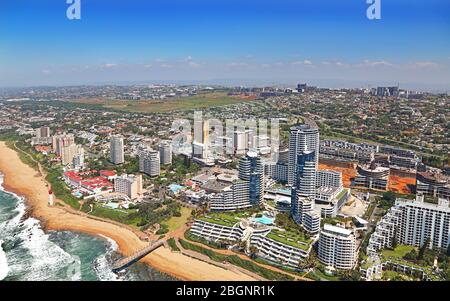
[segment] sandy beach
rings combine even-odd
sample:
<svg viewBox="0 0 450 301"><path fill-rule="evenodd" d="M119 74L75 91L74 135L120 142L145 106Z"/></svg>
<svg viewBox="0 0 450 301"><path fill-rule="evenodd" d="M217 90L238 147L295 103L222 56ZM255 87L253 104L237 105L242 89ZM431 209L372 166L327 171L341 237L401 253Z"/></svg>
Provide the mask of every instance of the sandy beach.
<svg viewBox="0 0 450 301"><path fill-rule="evenodd" d="M102 235L110 238L117 242L120 254L127 256L144 247L149 243L140 239L137 231L111 223L93 219L81 214L72 213L63 208L56 206L48 207L48 193L45 181L37 171L22 162L16 152L8 148L5 143L0 141L0 170L4 175L4 188L26 198L27 204L32 210L32 215L41 221L46 230L61 230L76 231L94 235ZM255 279L241 272L224 269L184 255L172 252L168 248L161 247L141 260L162 272L183 280L212 280L250 281Z"/></svg>

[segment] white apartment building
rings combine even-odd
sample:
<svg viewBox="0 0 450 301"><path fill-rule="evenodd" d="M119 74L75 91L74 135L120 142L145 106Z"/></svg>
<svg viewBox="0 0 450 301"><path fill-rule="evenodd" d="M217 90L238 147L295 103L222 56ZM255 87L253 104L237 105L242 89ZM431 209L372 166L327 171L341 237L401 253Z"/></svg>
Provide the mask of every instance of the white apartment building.
<svg viewBox="0 0 450 301"><path fill-rule="evenodd" d="M315 159L318 167L319 149L319 129L307 124L303 124L291 128L290 133L289 142L288 165L288 184L291 185L295 184L295 176L297 163L297 159L298 155L303 153L306 151L311 151L315 152Z"/></svg>
<svg viewBox="0 0 450 301"><path fill-rule="evenodd" d="M251 245L255 246L258 250L258 255L264 258L281 264L286 265L293 267L298 267L299 261L300 261L308 257L312 247L311 245L308 245L303 248L294 247L294 246L282 243L268 237L268 233L254 233L251 237Z"/></svg>
<svg viewBox="0 0 450 301"><path fill-rule="evenodd" d="M160 175L160 153L157 151L150 149L141 149L138 154L139 158L139 171L152 177L155 177Z"/></svg>
<svg viewBox="0 0 450 301"><path fill-rule="evenodd" d="M340 172L329 170L318 170L316 176L316 187L334 187L339 188L343 187L342 173Z"/></svg>
<svg viewBox="0 0 450 301"><path fill-rule="evenodd" d="M81 145L71 144L66 146L62 146L60 155L61 157L61 161L63 165L67 165L72 164L70 165L76 166L75 163L81 168L84 163L84 150ZM77 157L78 160L75 161L73 160Z"/></svg>
<svg viewBox="0 0 450 301"><path fill-rule="evenodd" d="M84 167L84 160L85 158L84 153L84 149L81 147L79 147L78 151L74 156L72 160L72 164L75 169L80 169Z"/></svg>
<svg viewBox="0 0 450 301"><path fill-rule="evenodd" d="M234 153L237 155L241 155L245 154L245 153L248 148L248 141L246 138L246 133L243 131L235 131L233 134L233 139Z"/></svg>
<svg viewBox="0 0 450 301"><path fill-rule="evenodd" d="M297 195L296 202L294 217L297 223L302 224L305 230L311 233L318 233L320 230L320 223L321 219L320 215L315 210L315 204L313 199L299 195Z"/></svg>
<svg viewBox="0 0 450 301"><path fill-rule="evenodd" d="M357 257L357 252L356 239L353 231L328 224L325 224L319 235L318 250L318 258L321 263L327 266L337 269L342 269L346 270L353 269L356 263Z"/></svg>
<svg viewBox="0 0 450 301"><path fill-rule="evenodd" d="M220 193L210 196L210 206L211 210L234 210L246 208L253 206L259 205L263 199L264 193L264 169L262 161L255 152L249 151L246 156L242 157L239 162L239 179L233 181L232 185L226 188Z"/></svg>
<svg viewBox="0 0 450 301"><path fill-rule="evenodd" d="M236 221L236 223L217 221L211 218L196 219L189 232L206 240L215 242L222 241L229 241L235 243L242 241L246 241L248 247L252 246L256 247L258 251L258 255L268 260L293 267L297 267L300 260L302 260L308 257L312 247L313 240L296 247L291 244L283 243L276 239L276 236L272 235L272 229L268 227L254 224L244 221Z"/></svg>
<svg viewBox="0 0 450 301"><path fill-rule="evenodd" d="M216 242L220 240L239 241L243 236L244 230L240 227L238 222L234 225L228 225L228 226L217 223L212 222L208 222L201 219L196 219L189 232L207 240Z"/></svg>
<svg viewBox="0 0 450 301"><path fill-rule="evenodd" d="M114 188L115 192L122 193L126 195L131 199L135 199L141 194L143 189L142 184L142 176L140 175L124 175L116 177L116 178L114 182Z"/></svg>
<svg viewBox="0 0 450 301"><path fill-rule="evenodd" d="M381 249L392 246L392 241L395 234L399 244L410 245L420 247L430 238L430 243L429 248L442 248L446 249L450 243L450 214L449 201L444 199L439 199L439 204L425 203L423 196L418 195L415 200L397 199L394 206L388 212L380 221L377 225L375 232L371 236L367 250L373 253Z"/></svg>
<svg viewBox="0 0 450 301"><path fill-rule="evenodd" d="M48 127L41 127L36 129L35 130L35 137L39 139L40 138L49 138L51 134L50 128Z"/></svg>
<svg viewBox="0 0 450 301"><path fill-rule="evenodd" d="M110 161L114 164L118 165L124 163L124 142L123 137L119 135L114 135L116 136L111 136L110 143Z"/></svg>
<svg viewBox="0 0 450 301"><path fill-rule="evenodd" d="M210 199L210 209L214 211L230 211L248 208L252 207L249 197L249 182L240 180L236 180L230 187L226 187L221 193L211 195L209 199Z"/></svg>
<svg viewBox="0 0 450 301"><path fill-rule="evenodd" d="M164 165L168 165L172 163L172 145L170 141L162 141L159 145L160 164Z"/></svg>
<svg viewBox="0 0 450 301"><path fill-rule="evenodd" d="M56 154L56 155L61 156L64 147L66 147L75 144L75 137L71 134L63 134L61 135L57 135L53 136L52 141L53 152L57 153Z"/></svg>

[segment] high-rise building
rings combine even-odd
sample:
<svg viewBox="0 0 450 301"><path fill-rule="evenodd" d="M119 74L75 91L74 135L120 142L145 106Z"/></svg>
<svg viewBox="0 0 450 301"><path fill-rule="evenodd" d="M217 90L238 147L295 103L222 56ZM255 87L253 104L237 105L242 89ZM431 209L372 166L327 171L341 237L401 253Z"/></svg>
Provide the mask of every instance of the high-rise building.
<svg viewBox="0 0 450 301"><path fill-rule="evenodd" d="M61 159L61 164L66 165L73 164L73 160L76 155L83 154L84 156L84 149L80 146L75 144L75 140L73 134L63 134L61 135L56 135L52 137L53 150Z"/></svg>
<svg viewBox="0 0 450 301"><path fill-rule="evenodd" d="M297 164L295 171L295 180L293 184L293 191L296 191L296 194L301 196L315 198L317 168L316 155L315 151L306 151L298 155Z"/></svg>
<svg viewBox="0 0 450 301"><path fill-rule="evenodd" d="M201 144L207 144L209 139L209 124L208 120L204 121L203 120L201 114L201 113L194 112L194 141Z"/></svg>
<svg viewBox="0 0 450 301"><path fill-rule="evenodd" d="M73 159L78 152L79 150L78 146L75 144L69 144L71 145L64 146L62 147L60 156L61 158L61 163L64 165L72 164L73 163Z"/></svg>
<svg viewBox="0 0 450 301"><path fill-rule="evenodd" d="M159 146L160 163L164 165L167 165L172 163L172 145L170 141L163 141L159 144L158 148Z"/></svg>
<svg viewBox="0 0 450 301"><path fill-rule="evenodd" d="M76 169L80 169L84 167L84 158L85 160L84 154L84 150L81 146L77 146L77 151L73 157L72 162L73 167Z"/></svg>
<svg viewBox="0 0 450 301"><path fill-rule="evenodd" d="M291 204L292 215L296 222L302 225L305 230L311 233L318 233L320 229L320 223L321 219L320 215L315 210L315 205L314 200L315 199L298 195L295 199L295 204Z"/></svg>
<svg viewBox="0 0 450 301"><path fill-rule="evenodd" d="M298 155L296 171L296 175L291 195L291 212L292 216L298 223L302 224L303 215L306 211L302 210L303 204L305 199L309 199L312 203L311 204L311 209L312 211L313 202L315 197L316 185L316 166L315 155L313 151L307 151L302 154Z"/></svg>
<svg viewBox="0 0 450 301"><path fill-rule="evenodd" d="M139 159L139 168L140 172L144 173L152 177L155 177L160 175L160 153L157 151L150 149L143 149L138 152Z"/></svg>
<svg viewBox="0 0 450 301"><path fill-rule="evenodd" d="M116 136L111 136L110 143L110 161L114 164L118 165L124 163L124 141L122 136L120 135L114 135Z"/></svg>
<svg viewBox="0 0 450 301"><path fill-rule="evenodd" d="M209 121L203 121L201 113L195 112L194 115L194 137L192 145L192 153L194 158L206 159L208 156L208 149L210 144L209 139Z"/></svg>
<svg viewBox="0 0 450 301"><path fill-rule="evenodd" d="M52 142L53 150L58 156L62 156L63 148L69 146L73 144L75 144L75 139L73 135L74 134L63 134L61 135L57 135L53 136Z"/></svg>
<svg viewBox="0 0 450 301"><path fill-rule="evenodd" d="M264 170L263 165L261 159L256 152L249 151L246 156L241 158L239 162L239 179L249 182L249 200L252 205L257 205L263 200L264 182Z"/></svg>
<svg viewBox="0 0 450 301"><path fill-rule="evenodd" d="M263 198L264 186L264 168L261 160L256 152L249 151L246 156L242 157L239 162L239 179L232 182L232 185L225 189L220 193L213 195L210 199L210 206L211 210L234 210L246 208L259 205Z"/></svg>
<svg viewBox="0 0 450 301"><path fill-rule="evenodd" d="M321 187L326 186L324 187L342 188L343 186L342 173L340 172L329 170L317 170L316 181L316 187Z"/></svg>
<svg viewBox="0 0 450 301"><path fill-rule="evenodd" d="M288 166L288 185L294 185L295 173L295 169L297 165L297 161L298 155L303 153L306 151L313 151L315 155L315 160L318 166L319 152L319 132L318 128L312 125L308 124L302 124L291 128L290 132L289 143Z"/></svg>
<svg viewBox="0 0 450 301"><path fill-rule="evenodd" d="M35 134L36 138L49 138L51 134L50 129L49 127L40 127L35 130Z"/></svg>
<svg viewBox="0 0 450 301"><path fill-rule="evenodd" d="M323 228L320 232L318 246L318 258L320 262L328 267L331 267L336 269L349 270L354 268L357 260L357 252L356 239L353 231L336 226L333 226L329 224L325 224Z"/></svg>
<svg viewBox="0 0 450 301"><path fill-rule="evenodd" d="M391 247L394 236L395 236L398 244L410 245L420 247L424 245L429 239L429 245L426 247L439 249L442 248L447 249L450 243L450 214L449 201L444 199L439 199L438 204L426 203L422 195L418 195L415 201L404 199L397 199L394 206L388 212L380 221L377 225L375 231L370 238L368 247L367 248L368 252L375 252L380 249Z"/></svg>
<svg viewBox="0 0 450 301"><path fill-rule="evenodd" d="M53 139L51 136L50 128L48 127L42 127L35 129L35 137L31 138L31 145L45 145L52 144L53 140Z"/></svg>
<svg viewBox="0 0 450 301"><path fill-rule="evenodd" d="M115 192L122 193L126 195L131 199L136 199L141 193L142 195L142 176L140 175L122 175L115 178L114 185Z"/></svg>
<svg viewBox="0 0 450 301"><path fill-rule="evenodd" d="M208 156L207 153L208 150L205 144L199 143L194 141L192 144L192 154L193 158L206 159L207 159Z"/></svg>
<svg viewBox="0 0 450 301"><path fill-rule="evenodd" d="M243 131L235 131L233 134L233 140L234 152L236 155L240 155L245 154L245 153L248 148L248 142L246 139L246 133Z"/></svg>

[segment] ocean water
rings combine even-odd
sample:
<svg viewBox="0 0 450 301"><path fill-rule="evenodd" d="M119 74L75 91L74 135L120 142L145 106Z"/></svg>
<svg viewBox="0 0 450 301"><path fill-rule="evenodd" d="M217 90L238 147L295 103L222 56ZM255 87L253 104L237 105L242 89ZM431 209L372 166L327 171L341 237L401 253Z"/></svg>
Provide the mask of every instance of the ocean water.
<svg viewBox="0 0 450 301"><path fill-rule="evenodd" d="M7 281L44 281L48 280L61 281L134 281L169 280L176 280L144 264L138 263L123 272L116 274L111 271L112 263L121 257L116 251L118 247L114 241L105 237L97 237L75 232L63 231L54 231L44 232L38 220L28 216L24 200L16 195L0 190L0 280ZM2 181L0 174L0 186Z"/></svg>

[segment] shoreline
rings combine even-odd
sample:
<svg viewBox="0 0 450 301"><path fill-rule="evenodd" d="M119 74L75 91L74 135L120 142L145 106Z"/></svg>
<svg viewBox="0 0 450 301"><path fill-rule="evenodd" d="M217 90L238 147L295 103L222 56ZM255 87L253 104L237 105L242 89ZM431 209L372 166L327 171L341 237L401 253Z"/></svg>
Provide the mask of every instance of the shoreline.
<svg viewBox="0 0 450 301"><path fill-rule="evenodd" d="M126 227L92 218L85 215L72 213L62 207L54 206L48 206L48 193L45 181L38 172L21 161L16 151L8 148L4 142L0 140L0 170L3 175L3 188L5 192L12 193L19 197L24 197L27 208L31 211L31 216L39 220L44 231L75 231L99 237L103 236L114 240L118 246L118 252L124 256L128 256L148 245L148 242L142 241L137 234L138 230L134 231ZM221 268L193 258L174 252L167 248L161 247L139 261L149 265L159 271L181 280L198 281L196 280L250 281L257 280L245 274Z"/></svg>

